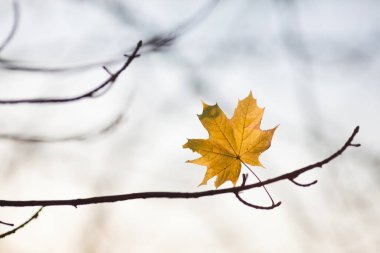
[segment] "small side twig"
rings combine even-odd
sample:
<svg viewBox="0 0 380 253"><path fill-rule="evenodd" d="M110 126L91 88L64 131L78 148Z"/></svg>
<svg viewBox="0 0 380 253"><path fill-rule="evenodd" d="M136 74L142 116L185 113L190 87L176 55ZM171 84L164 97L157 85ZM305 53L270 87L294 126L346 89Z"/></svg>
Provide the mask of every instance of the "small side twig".
<svg viewBox="0 0 380 253"><path fill-rule="evenodd" d="M106 66L102 66L102 67L111 77L113 74ZM129 59L129 56L128 57Z"/></svg>
<svg viewBox="0 0 380 253"><path fill-rule="evenodd" d="M0 225L1 224L8 226L14 226L14 224L6 222L0 221Z"/></svg>
<svg viewBox="0 0 380 253"><path fill-rule="evenodd" d="M23 223L17 227L9 231L2 234L0 234L0 238L3 238L15 233L22 228L28 224L35 219L37 219L39 214L43 209L45 207L41 207L37 212L33 214L30 218Z"/></svg>
<svg viewBox="0 0 380 253"><path fill-rule="evenodd" d="M270 209L275 208L278 203L276 205L271 195L265 185L262 186L262 187L270 199L271 203L271 206L267 207L259 206L251 204L248 206L253 207L259 209ZM239 159L242 164L249 170L260 183L262 182L261 180L247 164L240 159ZM242 200L237 191L237 195L235 192L235 194L238 199L238 200L247 205L248 203ZM246 181L247 181L248 175L247 173L244 178L244 175L243 178L243 185L241 186L244 186Z"/></svg>
<svg viewBox="0 0 380 253"><path fill-rule="evenodd" d="M0 100L0 104L33 104L64 103L77 101L88 98L92 98L100 96L99 93L100 92L102 96L105 92L102 92L105 88L106 92L119 76L131 63L138 55L138 53L142 45L142 41L139 41L136 46L134 50L130 56L120 69L113 74L102 83L95 88L81 95L65 98L41 98L27 99L5 100Z"/></svg>
<svg viewBox="0 0 380 253"><path fill-rule="evenodd" d="M297 182L294 178L289 178L289 182L290 181L296 185L302 187L308 187L317 183L318 181L319 180L315 180L309 183L301 183Z"/></svg>
<svg viewBox="0 0 380 253"><path fill-rule="evenodd" d="M281 204L281 202L279 202L275 204L273 200L271 198L272 202L271 206L264 206L256 205L249 203L240 197L240 191L236 190L234 193L237 199L243 204L256 209L268 210L273 209ZM242 187L244 187L248 178L248 174L244 173L243 176L243 180L241 186Z"/></svg>
<svg viewBox="0 0 380 253"><path fill-rule="evenodd" d="M262 206L256 205L249 203L240 197L239 192L240 191L236 191L235 194L236 198L242 203L245 205L246 205L252 208L266 210L270 210L275 208L281 205L281 201L277 203L273 203L269 206Z"/></svg>
<svg viewBox="0 0 380 253"><path fill-rule="evenodd" d="M295 178L301 174L319 167L321 167L341 155L347 148L351 146L353 140L359 131L359 127L356 127L351 135L342 147L330 156L318 162L276 177L252 184L237 187L233 187L222 189L194 192L142 192L114 195L99 196L87 198L81 198L57 200L0 200L0 206L15 207L38 206L75 206L95 204L108 203L138 199L151 199L156 198L179 199L189 199L213 196L223 194L240 192L251 189L261 187L281 181Z"/></svg>

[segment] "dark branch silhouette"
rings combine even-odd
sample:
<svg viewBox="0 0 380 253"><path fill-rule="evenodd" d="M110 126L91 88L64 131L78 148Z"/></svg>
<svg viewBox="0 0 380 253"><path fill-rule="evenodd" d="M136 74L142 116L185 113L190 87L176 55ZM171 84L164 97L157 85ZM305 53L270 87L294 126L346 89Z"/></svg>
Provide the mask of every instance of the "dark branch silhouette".
<svg viewBox="0 0 380 253"><path fill-rule="evenodd" d="M15 34L18 27L19 21L19 5L17 1L14 1L13 4L13 11L14 15L12 28L11 29L8 35L4 41L0 46L0 52L8 45L13 38Z"/></svg>
<svg viewBox="0 0 380 253"><path fill-rule="evenodd" d="M92 131L85 133L67 136L54 137L38 136L34 136L15 134L0 134L0 139L6 140L10 140L19 142L32 143L52 143L72 141L83 141L95 138L95 137L103 135L112 131L122 122L125 116L123 112L120 113L102 128L98 130Z"/></svg>
<svg viewBox="0 0 380 253"><path fill-rule="evenodd" d="M272 203L271 206L262 206L256 205L249 203L240 197L240 192L238 191L235 192L235 195L238 200L245 205L246 205L253 208L258 209L268 210L273 209L281 205L281 202L279 202L275 204L273 199L267 190L266 188L265 190L270 198ZM248 178L248 174L243 174L243 180L241 186L242 187L244 187ZM257 179L259 178L254 174ZM260 178L259 181L260 182L261 182Z"/></svg>
<svg viewBox="0 0 380 253"><path fill-rule="evenodd" d="M239 193L241 192L237 191L235 193L236 198L242 203L247 206L252 208L266 210L270 210L275 208L281 205L281 201L275 204L273 204L269 206L262 206L256 205L249 203L240 197Z"/></svg>
<svg viewBox="0 0 380 253"><path fill-rule="evenodd" d="M265 209L267 210L272 209L280 205L282 203L280 202L276 204L275 203L271 195L265 186L264 184L263 187L263 188L267 195L270 199L271 203L271 206L262 206L249 203L241 198L240 195L239 191L236 191L235 194L236 198L243 204L256 209ZM262 182L261 180L247 164L240 159L239 160L254 176L260 183ZM248 178L248 174L243 174L243 178L242 185L240 186L244 187Z"/></svg>
<svg viewBox="0 0 380 253"><path fill-rule="evenodd" d="M187 32L197 24L207 17L218 4L220 0L211 0L202 6L195 14L172 29L168 32L157 34L144 40L145 42L141 49L141 54L145 54L145 53L161 51L169 47L181 36ZM124 60L121 58L114 58L102 61L99 61L77 65L56 67L38 66L38 63L26 64L19 60L7 59L3 57L0 57L0 68L17 71L40 72L54 72L77 71L105 65L117 64ZM15 31L11 33L13 37L17 27L19 16L19 12L17 8L17 12L15 11L15 20L13 26ZM131 48L127 51L133 50Z"/></svg>
<svg viewBox="0 0 380 253"><path fill-rule="evenodd" d="M60 103L64 103L77 101L88 98L93 98L98 97L106 93L103 91L108 91L109 89L119 76L131 63L135 58L139 57L138 53L142 45L142 41L138 41L137 45L132 53L127 60L120 69L113 74L102 83L95 88L83 94L77 96L65 98L38 98L26 99L4 100L0 100L0 104L24 104L26 103L33 104Z"/></svg>
<svg viewBox="0 0 380 253"><path fill-rule="evenodd" d="M0 221L0 224L10 226L14 226L14 224L6 222Z"/></svg>
<svg viewBox="0 0 380 253"><path fill-rule="evenodd" d="M23 223L17 227L9 231L2 234L0 234L0 239L10 235L17 232L17 231L25 226L35 219L37 219L39 214L43 209L45 207L41 207L37 212L33 214L30 218Z"/></svg>
<svg viewBox="0 0 380 253"><path fill-rule="evenodd" d="M349 147L358 147L360 144L352 144L353 139L357 134L359 130L359 126L357 126L351 135L342 147L337 151L323 160L315 163L279 176L257 183L246 185L245 184L238 187L234 187L216 190L212 190L197 192L143 192L115 195L101 196L86 198L81 198L61 200L28 200L24 201L12 200L0 200L0 206L5 207L16 207L39 206L72 206L76 207L82 205L98 204L103 203L108 203L138 199L166 198L171 199L188 199L205 197L218 195L232 193L241 201L243 201L235 194L246 190L261 187L281 181L293 179L306 172L322 166L328 163L339 156ZM275 204L279 206L279 203Z"/></svg>
<svg viewBox="0 0 380 253"><path fill-rule="evenodd" d="M296 185L302 187L308 187L317 183L318 181L319 180L315 180L309 183L300 183L294 180L296 179L292 178L289 178L290 181Z"/></svg>

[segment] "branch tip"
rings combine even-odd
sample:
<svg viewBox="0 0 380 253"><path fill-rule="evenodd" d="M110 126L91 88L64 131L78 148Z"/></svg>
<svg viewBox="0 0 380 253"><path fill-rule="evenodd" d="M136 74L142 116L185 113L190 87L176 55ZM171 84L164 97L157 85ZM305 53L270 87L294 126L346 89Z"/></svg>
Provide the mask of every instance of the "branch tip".
<svg viewBox="0 0 380 253"><path fill-rule="evenodd" d="M132 56L128 54L124 54L123 56L127 58L130 58ZM141 56L141 54L137 54L132 57L137 58Z"/></svg>
<svg viewBox="0 0 380 253"><path fill-rule="evenodd" d="M239 191L234 192L234 193L236 197L240 202L249 207L262 210L270 210L275 208L281 205L281 201L280 201L277 203L271 202L273 203L269 206L263 206L252 204L246 201L240 197L239 192Z"/></svg>
<svg viewBox="0 0 380 253"><path fill-rule="evenodd" d="M8 226L14 226L14 224L6 222L0 221L0 225L1 224Z"/></svg>
<svg viewBox="0 0 380 253"><path fill-rule="evenodd" d="M102 66L103 69L111 76L115 75L105 66Z"/></svg>
<svg viewBox="0 0 380 253"><path fill-rule="evenodd" d="M60 98L37 98L27 99L5 100L0 100L0 104L23 104L27 103L32 104L37 104L60 103L65 103L77 101L84 99L93 98L98 97L104 94L112 87L114 83L121 73L123 73L137 56L142 44L139 42L135 48L130 56L120 68L114 73L110 72L107 67L103 66L103 68L110 76L104 81L96 87L89 91L83 94L72 97ZM99 92L100 90L105 91L100 93Z"/></svg>
<svg viewBox="0 0 380 253"><path fill-rule="evenodd" d="M2 234L0 234L0 239L8 236L12 234L17 232L20 229L24 227L28 224L35 219L37 219L41 211L43 210L44 206L41 206L38 211L35 213L27 220L23 223L17 227L9 231Z"/></svg>
<svg viewBox="0 0 380 253"><path fill-rule="evenodd" d="M248 173L243 173L243 180L241 186L242 187L244 187L248 178Z"/></svg>
<svg viewBox="0 0 380 253"><path fill-rule="evenodd" d="M300 183L295 180L295 178L289 178L289 182L290 181L296 185L302 187L308 187L317 183L318 181L319 180L315 180L309 183Z"/></svg>
<svg viewBox="0 0 380 253"><path fill-rule="evenodd" d="M159 198L174 199L192 199L232 193L244 204L259 209L272 209L280 205L282 202L275 203L273 200L271 206L265 207L253 205L241 199L239 193L250 189L262 187L285 180L290 180L293 182L296 177L306 172L320 167L334 160L345 152L353 140L360 127L356 127L352 134L342 146L334 153L322 160L318 162L266 180L255 183L237 187L233 187L221 189L201 191L191 192L156 191L146 192L139 192L115 195L95 196L94 197L56 200L26 200L22 201L14 200L0 200L0 206L15 207L38 206L75 206L108 203L141 199L155 199ZM317 183L314 180L312 184ZM247 176L243 176L243 182L245 177Z"/></svg>

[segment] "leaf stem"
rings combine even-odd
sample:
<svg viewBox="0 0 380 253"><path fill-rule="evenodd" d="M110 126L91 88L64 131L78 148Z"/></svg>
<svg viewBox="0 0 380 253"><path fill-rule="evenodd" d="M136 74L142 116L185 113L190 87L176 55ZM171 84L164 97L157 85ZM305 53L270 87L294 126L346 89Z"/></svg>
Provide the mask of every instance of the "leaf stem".
<svg viewBox="0 0 380 253"><path fill-rule="evenodd" d="M239 159L244 166L254 175L261 185L262 181L261 180L254 172L246 163ZM272 203L272 205L275 205L275 203L271 195L267 189L265 185L262 185L263 188L267 194L270 199Z"/></svg>
<svg viewBox="0 0 380 253"><path fill-rule="evenodd" d="M62 199L38 200L0 200L0 207L15 207L38 206L71 206L78 207L76 206L95 204L116 202L123 201L128 201L138 199L151 199L156 198L179 199L189 199L206 197L230 193L239 192L255 188L257 188L276 183L280 181L292 179L302 174L317 168L321 168L344 153L349 147L358 147L352 145L352 141L359 131L359 126L357 126L344 144L337 151L326 158L320 161L275 177L268 179L259 183L253 183L253 184L236 187L196 192L172 192L168 191L164 192L139 192L115 195L98 196L86 198Z"/></svg>

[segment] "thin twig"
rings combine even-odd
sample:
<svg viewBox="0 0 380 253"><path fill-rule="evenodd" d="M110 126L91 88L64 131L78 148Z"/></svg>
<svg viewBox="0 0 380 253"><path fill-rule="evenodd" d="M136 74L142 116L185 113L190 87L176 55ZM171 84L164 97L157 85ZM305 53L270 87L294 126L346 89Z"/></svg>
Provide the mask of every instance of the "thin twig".
<svg viewBox="0 0 380 253"><path fill-rule="evenodd" d="M24 201L4 200L0 200L0 206L15 207L38 206L72 206L76 207L82 205L107 203L137 199L165 198L172 199L187 199L198 198L223 194L240 192L246 190L260 187L281 181L295 178L301 174L316 168L321 167L342 154L348 147L352 146L352 141L359 131L359 126L357 126L344 145L337 151L328 157L321 161L276 177L257 183L236 187L222 189L197 192L143 192L115 195L100 196L87 198L83 198L60 200L28 200Z"/></svg>
<svg viewBox="0 0 380 253"><path fill-rule="evenodd" d="M267 210L273 209L281 204L281 202L279 202L275 204L272 198L271 197L272 202L271 206L262 206L256 205L249 203L240 197L240 194L241 192L237 190L235 193L236 198L243 204L256 209ZM243 174L243 180L241 186L242 187L244 187L248 178L248 174ZM255 175L256 177L257 178L258 178L257 175ZM268 190L267 193L269 196ZM261 182L261 180L258 181ZM252 173L254 174L256 173ZM265 187L264 185L263 187Z"/></svg>
<svg viewBox="0 0 380 253"><path fill-rule="evenodd" d="M9 34L8 35L4 41L0 46L0 52L8 45L13 38L15 34L18 27L19 21L19 5L18 1L13 1L13 24Z"/></svg>
<svg viewBox="0 0 380 253"><path fill-rule="evenodd" d="M9 231L2 234L0 234L0 238L3 238L8 236L12 234L17 232L17 231L25 226L35 219L37 219L39 214L43 209L45 207L41 207L37 212L32 215L34 216L32 216L26 221L17 227Z"/></svg>
<svg viewBox="0 0 380 253"><path fill-rule="evenodd" d="M0 225L1 224L8 226L14 226L14 224L6 222L0 221Z"/></svg>
<svg viewBox="0 0 380 253"><path fill-rule="evenodd" d="M125 100L125 103L122 110L108 122L108 123L101 127L82 133L70 135L51 137L53 136L40 135L14 134L0 134L0 140L8 140L17 142L28 143L54 143L74 141L83 141L92 140L110 133L117 129L122 123L126 121L127 116L127 112L134 98L134 92L131 92Z"/></svg>
<svg viewBox="0 0 380 253"><path fill-rule="evenodd" d="M241 192L237 191L235 193L236 198L242 203L252 208L266 210L270 210L275 208L281 205L281 201L280 201L277 203L273 203L269 206L262 206L256 205L249 203L240 197L239 193Z"/></svg>
<svg viewBox="0 0 380 253"><path fill-rule="evenodd" d="M294 178L289 178L289 182L290 181L296 185L302 187L308 187L317 183L318 181L319 180L315 180L309 183L301 183L297 182Z"/></svg>
<svg viewBox="0 0 380 253"><path fill-rule="evenodd" d="M135 58L139 56L138 52L142 45L142 41L139 41L136 46L133 52L127 60L119 70L113 74L102 83L95 88L81 95L65 98L41 98L27 99L5 100L0 100L0 104L23 104L27 103L32 104L37 104L58 103L64 103L78 101L87 98L94 98L95 96L99 96L98 92L100 92L104 89L108 89L116 80L119 76L131 63Z"/></svg>

